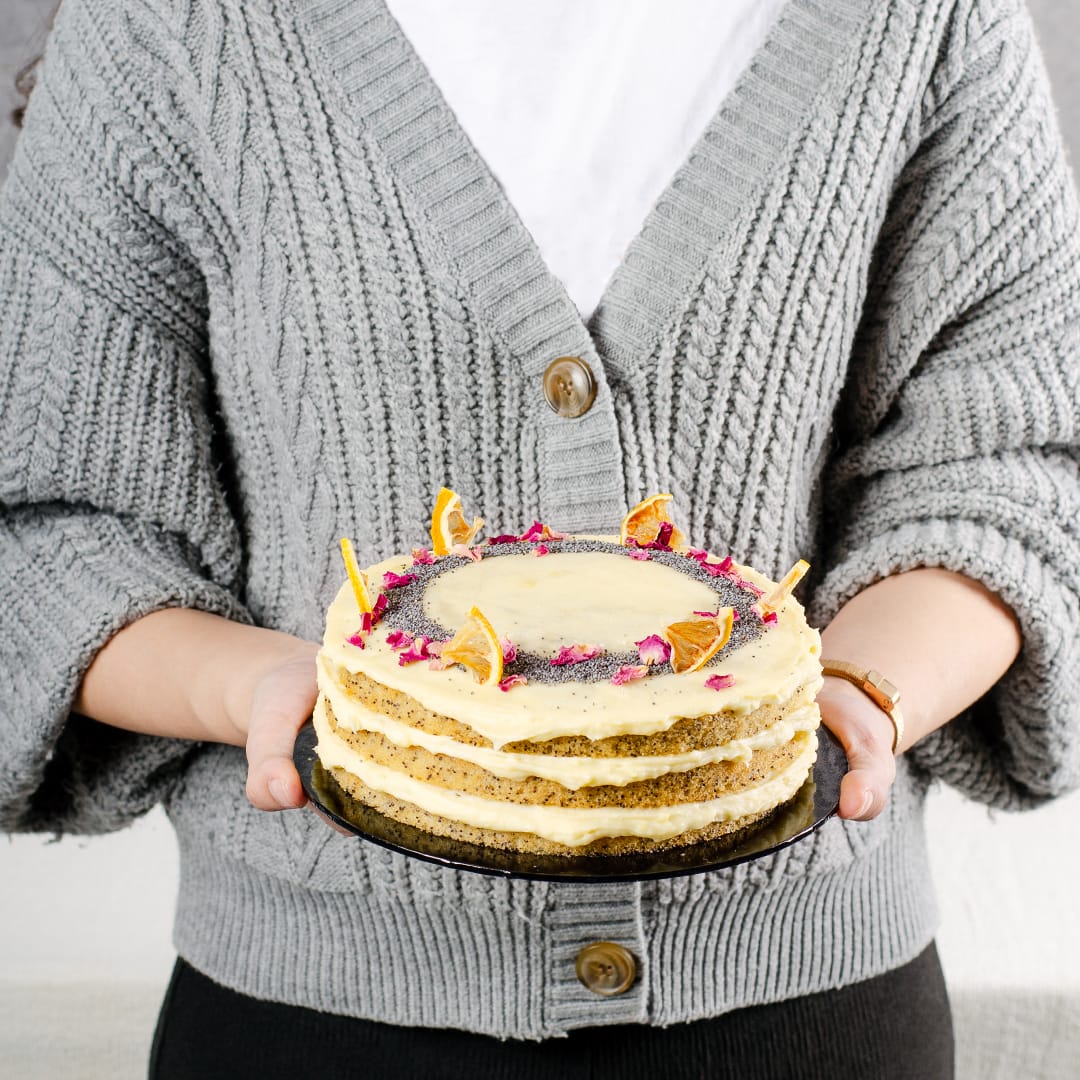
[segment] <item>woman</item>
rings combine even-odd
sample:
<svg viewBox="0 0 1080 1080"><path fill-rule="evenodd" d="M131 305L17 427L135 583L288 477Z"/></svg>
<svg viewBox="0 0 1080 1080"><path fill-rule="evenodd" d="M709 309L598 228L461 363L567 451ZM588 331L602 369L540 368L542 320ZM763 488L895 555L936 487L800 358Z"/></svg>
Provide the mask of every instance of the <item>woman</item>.
<svg viewBox="0 0 1080 1080"><path fill-rule="evenodd" d="M1011 0L936 0L900 5L790 0L648 216L586 323L384 3L375 0L205 4L64 0L0 206L6 569L10 580L4 666L15 682L0 800L5 828L101 832L164 800L180 840L182 879L175 938L182 958L158 1027L156 1074L367 1064L377 1075L451 1075L462 1064L520 1076L560 1069L698 1075L721 1059L744 1075L948 1075L951 1050L921 826L921 801L934 775L995 806L1033 806L1078 782L1077 332L1080 310L1077 210L1025 12ZM312 646L339 575L334 542L350 532L364 558L412 546L441 483L457 488L501 532L532 514L571 530L610 528L641 495L672 489L691 537L775 573L805 555L817 571L806 595L827 655L884 672L901 689L905 731L849 682L828 678L821 711L850 754L838 821L771 858L712 875L636 885L565 886L501 881L440 870L337 836L306 810L289 751L313 699ZM599 1000L573 977L576 952L602 938L620 942L638 959L638 978L624 995ZM596 396L552 411L542 389L547 365L568 356L594 381Z"/></svg>

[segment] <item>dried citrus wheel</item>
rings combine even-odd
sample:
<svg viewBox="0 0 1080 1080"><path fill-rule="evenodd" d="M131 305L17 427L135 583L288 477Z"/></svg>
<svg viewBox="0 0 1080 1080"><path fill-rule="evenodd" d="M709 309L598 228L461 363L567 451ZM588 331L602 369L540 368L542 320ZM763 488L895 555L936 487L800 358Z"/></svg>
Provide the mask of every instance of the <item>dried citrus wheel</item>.
<svg viewBox="0 0 1080 1080"><path fill-rule="evenodd" d="M770 595L761 602L761 607L765 613L778 609L791 594L793 590L809 569L809 565L806 561L799 559Z"/></svg>
<svg viewBox="0 0 1080 1080"><path fill-rule="evenodd" d="M672 648L670 660L673 672L677 674L698 670L722 648L730 638L734 621L734 609L730 607L720 608L716 616L674 623L664 628L663 635Z"/></svg>
<svg viewBox="0 0 1080 1080"><path fill-rule="evenodd" d="M469 611L466 620L454 636L442 646L441 660L460 664L472 672L480 683L486 685L497 685L503 677L503 653L500 640L489 622L479 609L474 606Z"/></svg>
<svg viewBox="0 0 1080 1080"><path fill-rule="evenodd" d="M360 571L350 539L342 537L340 542L342 558L357 602L360 613L367 613L372 611L373 605L366 576Z"/></svg>
<svg viewBox="0 0 1080 1080"><path fill-rule="evenodd" d="M673 499L672 494L656 494L644 500L632 508L624 518L620 526L620 543L627 546L631 540L642 545L656 541L664 524L672 525L671 533L666 542L673 547L682 545L685 539L684 534L673 526L668 515L668 505Z"/></svg>
<svg viewBox="0 0 1080 1080"><path fill-rule="evenodd" d="M465 520L460 497L450 489L443 487L438 493L433 511L431 529L432 550L435 556L446 556L452 547L459 544L468 544L483 525L483 519L476 517L470 527Z"/></svg>

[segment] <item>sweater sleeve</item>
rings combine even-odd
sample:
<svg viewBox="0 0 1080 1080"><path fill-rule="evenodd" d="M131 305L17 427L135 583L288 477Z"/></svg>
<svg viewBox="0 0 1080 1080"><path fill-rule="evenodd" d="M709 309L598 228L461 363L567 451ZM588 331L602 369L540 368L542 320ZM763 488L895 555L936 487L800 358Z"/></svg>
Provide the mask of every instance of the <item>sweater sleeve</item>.
<svg viewBox="0 0 1080 1080"><path fill-rule="evenodd" d="M811 613L822 626L859 590L888 575L920 566L944 567L980 581L1010 605L1022 627L1022 653L999 683L972 708L912 748L909 758L973 798L1007 810L1032 806L1080 784L1080 233L1076 200L1029 16L1011 0L960 3L933 79L926 88L920 130L893 195L871 268L870 289L838 422L839 449L825 478L827 568L812 598Z"/></svg>
<svg viewBox="0 0 1080 1080"><path fill-rule="evenodd" d="M240 620L248 619L235 593L240 563L240 538L220 482L221 434L213 419L213 388L209 375L206 289L198 265L164 216L168 206L190 214L194 199L164 159L144 87L120 75L113 50L116 21L106 5L86 0L64 0L0 200L0 600L4 613L0 634L4 752L0 761L0 829L83 833L115 830L159 801L179 774L191 743L123 732L70 713L74 697L93 656L125 624L168 605L196 607Z"/></svg>

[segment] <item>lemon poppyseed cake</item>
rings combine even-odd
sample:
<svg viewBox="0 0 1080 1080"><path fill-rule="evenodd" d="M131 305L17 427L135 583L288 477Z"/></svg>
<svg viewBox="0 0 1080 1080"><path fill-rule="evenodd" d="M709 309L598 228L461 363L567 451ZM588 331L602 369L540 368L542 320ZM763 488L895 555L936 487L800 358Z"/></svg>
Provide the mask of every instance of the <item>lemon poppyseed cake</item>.
<svg viewBox="0 0 1080 1080"><path fill-rule="evenodd" d="M466 524L455 495L443 490L433 520L431 546L360 571L343 541L349 576L330 608L318 666L320 693L314 717L320 761L349 795L385 815L435 834L493 847L546 854L613 854L657 850L738 834L762 822L795 796L812 770L817 744L820 641L790 591L806 566L800 563L779 585L749 568L686 546L665 515L668 496L654 496L626 516L619 537L568 537L536 522L526 533L474 542L482 521Z"/></svg>

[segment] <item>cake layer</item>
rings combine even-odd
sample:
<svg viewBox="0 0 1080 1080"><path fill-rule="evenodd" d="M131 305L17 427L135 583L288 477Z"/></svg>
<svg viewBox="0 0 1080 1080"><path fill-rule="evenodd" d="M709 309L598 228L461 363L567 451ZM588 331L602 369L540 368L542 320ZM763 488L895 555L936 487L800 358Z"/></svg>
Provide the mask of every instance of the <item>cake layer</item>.
<svg viewBox="0 0 1080 1080"><path fill-rule="evenodd" d="M727 824L740 828L792 797L805 781L816 757L817 735L811 731L798 737L804 743L800 753L777 774L749 788L710 799L651 808L617 806L585 808L511 804L433 785L367 760L334 735L321 697L314 712L319 758L350 794L396 818L443 835L460 836L462 826L480 830L478 842L493 843L489 832L530 834L558 845L576 848L607 837L638 837L648 839L653 849L657 843ZM365 786L386 798L374 800L364 795ZM387 807L388 799L408 806ZM726 829L713 828L709 835L721 835ZM703 837L689 836L680 843ZM431 819L420 825L420 817Z"/></svg>
<svg viewBox="0 0 1080 1080"><path fill-rule="evenodd" d="M821 719L814 703L788 710L782 719L755 733L701 749L675 753L589 756L543 754L533 749L539 744L527 744L530 752L518 752L505 748L499 750L458 741L448 735L432 734L379 713L357 702L330 678L322 668L319 682L337 733L374 732L400 747L421 747L427 752L469 762L499 777L516 780L539 776L571 789L587 786L627 784L723 761L749 761L753 753L789 743L797 731L814 729ZM640 741L653 737L627 737Z"/></svg>

